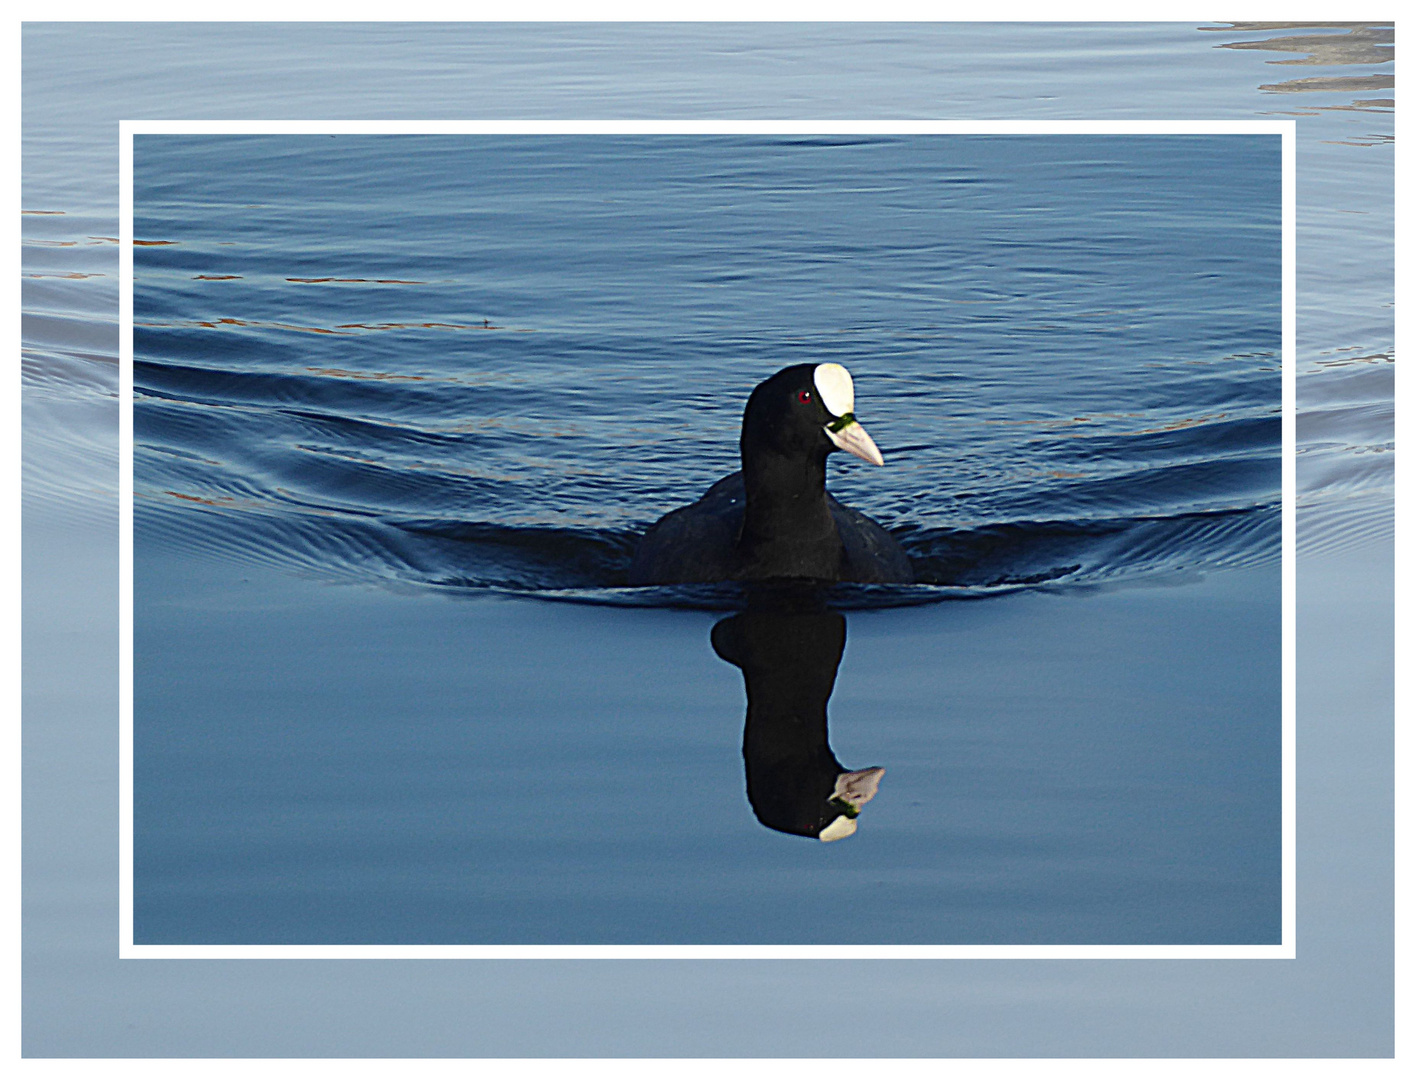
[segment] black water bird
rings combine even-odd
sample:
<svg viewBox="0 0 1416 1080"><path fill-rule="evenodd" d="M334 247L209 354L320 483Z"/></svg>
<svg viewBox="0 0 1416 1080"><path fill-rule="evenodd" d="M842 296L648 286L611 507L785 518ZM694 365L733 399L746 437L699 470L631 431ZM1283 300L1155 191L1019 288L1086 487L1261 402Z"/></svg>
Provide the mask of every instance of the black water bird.
<svg viewBox="0 0 1416 1080"><path fill-rule="evenodd" d="M869 517L836 501L825 489L826 458L839 448L875 465L884 465L883 456L855 417L853 384L849 372L837 363L795 365L780 371L754 388L744 411L740 444L742 470L717 482L695 503L671 512L652 525L641 540L629 571L630 585L801 579L830 582L910 583L915 580L909 559L892 536Z"/></svg>

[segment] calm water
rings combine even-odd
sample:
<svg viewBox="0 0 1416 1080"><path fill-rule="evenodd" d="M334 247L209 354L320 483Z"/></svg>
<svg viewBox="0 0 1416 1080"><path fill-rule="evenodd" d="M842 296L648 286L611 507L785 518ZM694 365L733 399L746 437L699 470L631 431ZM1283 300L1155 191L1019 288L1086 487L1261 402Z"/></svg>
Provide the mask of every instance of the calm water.
<svg viewBox="0 0 1416 1080"><path fill-rule="evenodd" d="M618 592L635 538L658 516L737 468L737 421L751 385L785 364L831 360L856 373L860 413L891 459L885 470L837 460L832 490L898 531L928 588L901 591L916 599L1039 581L1082 584L1181 570L1250 565L1277 557L1279 492L1280 160L1277 137L958 137L142 137L135 155L136 499L142 543L220 550L240 559L436 586L560 591L642 603L642 592Z"/></svg>
<svg viewBox="0 0 1416 1080"><path fill-rule="evenodd" d="M143 138L136 161L139 939L155 941L1272 941L1277 929L1278 152L1273 140L1246 138ZM1265 68L1288 53L1215 48L1269 42L1280 32L1201 31L1192 27L979 27L951 30L947 74L920 47L920 74L949 116L987 99L1005 117L1299 116L1299 539L1303 552L1360 550L1391 535L1391 99L1366 74L1382 57L1323 54L1319 68ZM750 386L779 366L808 359L844 362L856 375L859 413L888 456L885 470L836 461L832 490L898 532L926 585L832 596L850 624L831 703L831 747L846 767L889 770L855 837L824 847L761 828L744 796L743 677L711 651L712 615L665 606L727 607L734 597L620 588L635 533L734 467L737 416ZM115 521L117 234L110 134L64 135L60 93L26 95L25 260L26 515L50 551ZM390 106L393 115L468 114L443 77L455 34L391 50L376 30L347 29L344 42L371 77L445 106ZM217 112L251 110L300 47L298 27L274 53L232 29ZM916 114L849 58L902 47L884 27L864 42L811 41L813 63L835 55L862 115ZM664 72L653 115L702 113L706 99L691 70ZM489 95L539 62L511 50L460 92ZM768 94L754 81L716 114L759 116L762 100L796 102L789 74ZM743 67L798 55L769 28ZM644 115L644 103L600 96L603 113ZM633 607L617 611L541 603L527 594ZM170 115L170 103L142 100L124 115ZM321 115L369 115L368 97ZM289 86L292 111L324 98ZM818 100L800 115L840 115Z"/></svg>

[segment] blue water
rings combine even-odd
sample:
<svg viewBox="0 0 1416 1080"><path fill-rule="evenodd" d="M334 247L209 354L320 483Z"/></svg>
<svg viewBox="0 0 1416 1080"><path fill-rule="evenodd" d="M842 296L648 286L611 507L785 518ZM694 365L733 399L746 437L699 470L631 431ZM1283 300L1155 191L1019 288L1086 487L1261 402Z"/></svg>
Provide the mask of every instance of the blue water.
<svg viewBox="0 0 1416 1080"><path fill-rule="evenodd" d="M1272 561L1279 550L1280 156L1278 137L311 136L141 136L135 149L135 504L142 543L220 549L235 558L439 587L544 590L614 602L689 602L694 591L618 592L635 539L651 521L737 468L737 425L750 387L783 365L840 362L856 375L859 413L890 459L884 470L836 460L831 489L899 534L925 587L840 597L854 604L926 599L1031 583L1081 584Z"/></svg>
<svg viewBox="0 0 1416 1080"><path fill-rule="evenodd" d="M153 551L139 554L134 746L135 940L150 944L1273 944L1280 937L1279 605L1274 571L1227 571L1192 584L1077 597L1024 591L978 602L850 612L832 693L829 651L807 615L774 629L780 645L749 656L755 717L745 723L744 676L710 646L716 614L435 597L331 583L246 567L239 576ZM842 769L885 768L878 795L860 809L857 834L829 844L781 830L785 817L817 812L831 784L808 775L821 748L810 732L812 698L831 698L817 735Z"/></svg>

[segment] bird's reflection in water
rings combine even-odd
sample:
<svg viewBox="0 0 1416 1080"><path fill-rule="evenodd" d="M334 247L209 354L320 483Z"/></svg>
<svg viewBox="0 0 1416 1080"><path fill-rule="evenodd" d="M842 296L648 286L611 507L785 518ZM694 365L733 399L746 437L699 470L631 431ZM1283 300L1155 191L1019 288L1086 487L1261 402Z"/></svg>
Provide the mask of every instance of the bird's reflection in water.
<svg viewBox="0 0 1416 1080"><path fill-rule="evenodd" d="M854 834L861 807L876 795L884 769L880 767L851 771L844 768L831 751L828 738L827 706L844 648L847 628L843 614L827 608L817 590L804 588L764 588L752 591L747 610L721 620L712 629L711 641L718 656L741 669L746 686L747 708L743 747L748 798L759 821L768 828L829 842Z"/></svg>

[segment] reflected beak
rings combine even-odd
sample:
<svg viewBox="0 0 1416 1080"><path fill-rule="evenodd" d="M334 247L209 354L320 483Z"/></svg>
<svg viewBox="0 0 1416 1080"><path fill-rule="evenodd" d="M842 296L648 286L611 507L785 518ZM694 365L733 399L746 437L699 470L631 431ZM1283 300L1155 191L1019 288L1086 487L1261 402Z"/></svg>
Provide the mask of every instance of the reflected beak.
<svg viewBox="0 0 1416 1080"><path fill-rule="evenodd" d="M825 432L836 446L867 462L882 467L884 463L883 456L873 440L852 414L848 413L825 428Z"/></svg>
<svg viewBox="0 0 1416 1080"><path fill-rule="evenodd" d="M854 819L841 816L835 819L819 833L818 839L822 842L832 842L853 835L857 828L857 823Z"/></svg>
<svg viewBox="0 0 1416 1080"><path fill-rule="evenodd" d="M837 778L831 801L839 800L850 805L858 812L861 807L873 799L878 792L885 769L877 766L866 769L842 773Z"/></svg>

